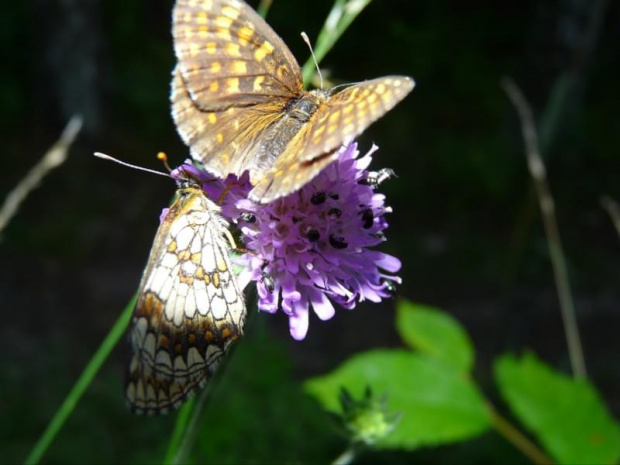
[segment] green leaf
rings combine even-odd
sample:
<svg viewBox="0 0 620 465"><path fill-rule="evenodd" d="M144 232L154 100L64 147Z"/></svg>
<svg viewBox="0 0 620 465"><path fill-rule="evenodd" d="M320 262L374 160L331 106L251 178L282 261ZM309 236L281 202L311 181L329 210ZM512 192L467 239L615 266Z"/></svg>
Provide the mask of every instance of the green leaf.
<svg viewBox="0 0 620 465"><path fill-rule="evenodd" d="M575 380L554 370L539 360L532 354L527 354L520 359L506 354L495 363L495 376L504 397L517 417L536 435L549 453L560 463L616 463L620 457L620 429L609 414L594 387L585 380Z"/></svg>
<svg viewBox="0 0 620 465"><path fill-rule="evenodd" d="M341 387L346 388L354 398L361 398L367 386L371 387L373 393L387 395L387 412L402 412L401 421L393 432L381 441L379 447L413 449L423 445L431 445L467 439L477 435L488 429L490 421L482 396L469 378L449 367L432 359L404 350L375 350L354 356L330 374L308 380L305 384L306 390L320 401L326 409L339 412L339 395Z"/></svg>
<svg viewBox="0 0 620 465"><path fill-rule="evenodd" d="M399 302L397 310L397 327L403 341L423 353L439 361L467 373L472 369L474 361L474 350L468 334L458 322L448 314L437 309L415 304L404 300Z"/></svg>

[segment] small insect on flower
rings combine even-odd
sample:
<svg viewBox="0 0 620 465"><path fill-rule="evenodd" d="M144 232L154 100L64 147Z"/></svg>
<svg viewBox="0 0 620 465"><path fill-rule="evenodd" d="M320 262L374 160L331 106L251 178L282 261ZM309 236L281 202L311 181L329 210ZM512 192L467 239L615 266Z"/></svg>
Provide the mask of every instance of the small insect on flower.
<svg viewBox="0 0 620 465"><path fill-rule="evenodd" d="M229 224L220 214L220 207L207 197L194 173L182 168L171 172L170 176L178 182L177 197L172 206L164 211L139 288L138 297L133 313L129 337L132 354L128 367L125 395L128 406L136 414L163 414L179 406L209 380L229 348L243 333L246 311L243 295L231 264L230 253L236 246L228 229Z"/></svg>

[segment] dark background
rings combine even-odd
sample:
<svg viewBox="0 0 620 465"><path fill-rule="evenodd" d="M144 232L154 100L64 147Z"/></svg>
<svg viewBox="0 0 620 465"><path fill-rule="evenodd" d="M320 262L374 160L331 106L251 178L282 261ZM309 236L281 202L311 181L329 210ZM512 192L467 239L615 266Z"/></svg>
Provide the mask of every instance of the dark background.
<svg viewBox="0 0 620 465"><path fill-rule="evenodd" d="M401 297L449 310L469 330L477 349L476 378L506 414L492 382L491 360L503 352L533 349L547 362L568 373L570 366L542 223L526 168L517 116L498 83L503 76L513 77L531 102L539 123L552 108L559 116L544 151L570 274L589 375L616 416L620 415L620 291L620 240L599 200L604 193L620 200L619 116L620 90L620 8L611 2L586 0L494 2L376 0L360 15L320 66L338 83L398 73L412 76L417 84L414 92L359 139L363 152L375 141L380 147L373 168L392 167L399 176L381 186L393 208L384 250L403 259ZM5 197L54 142L72 113L84 114L85 127L64 165L51 173L28 199L1 238L0 307L1 438L5 461L22 461L137 287L161 211L173 194L173 183L93 158L92 151L102 151L133 163L160 169L154 154L165 150L176 165L187 156L169 115L168 86L174 61L170 32L171 1L33 0L3 3L0 25L0 97L3 164L0 173L0 194ZM298 390L302 380L331 370L354 353L376 347L396 347L401 344L394 328L394 301L360 306L352 311L341 310L327 323L312 317L308 336L302 343L291 340L284 315L256 314L221 383L213 389L214 406L206 411L207 431L197 447L196 456L213 461L327 461L339 454L346 443L331 432L321 410ZM122 394L124 347L117 348L46 456L52 462L160 461L175 418L135 419L124 408ZM267 19L303 64L309 52L298 34L303 30L316 38L332 2L275 1ZM492 432L469 443L407 454L371 455L364 460L475 461L525 460ZM552 103L561 75L573 79L566 95Z"/></svg>

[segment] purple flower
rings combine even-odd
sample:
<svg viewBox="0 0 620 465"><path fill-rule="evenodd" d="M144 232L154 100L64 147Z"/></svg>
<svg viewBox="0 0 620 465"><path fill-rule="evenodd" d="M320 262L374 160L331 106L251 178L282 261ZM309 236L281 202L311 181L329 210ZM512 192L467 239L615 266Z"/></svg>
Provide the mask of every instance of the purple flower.
<svg viewBox="0 0 620 465"><path fill-rule="evenodd" d="M338 158L302 189L268 204L258 204L246 198L250 188L247 175L238 180L233 176L218 182L193 167L185 170L201 181L206 192L213 200L222 202L222 215L238 225L246 248L250 251L235 261L245 267L239 277L241 286L250 281L257 283L260 310L273 313L280 308L289 316L290 332L294 339L301 340L307 335L310 307L321 320L331 319L335 312L333 302L350 310L358 301L369 300L376 303L393 294L394 283L400 283L400 278L391 274L398 272L402 264L396 257L371 249L385 240L382 232L388 225L384 215L392 210L384 204L386 196L375 192L375 186L392 172L387 170L372 173L367 170L376 146L360 159L356 142L342 148ZM221 199L224 186L227 194Z"/></svg>

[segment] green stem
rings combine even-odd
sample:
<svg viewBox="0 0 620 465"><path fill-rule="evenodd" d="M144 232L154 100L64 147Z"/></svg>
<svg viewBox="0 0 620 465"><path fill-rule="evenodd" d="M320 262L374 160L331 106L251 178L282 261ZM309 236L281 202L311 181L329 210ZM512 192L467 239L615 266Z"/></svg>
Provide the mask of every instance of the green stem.
<svg viewBox="0 0 620 465"><path fill-rule="evenodd" d="M371 0L336 0L316 41L314 52L317 64L321 61L332 48L351 23L364 8L369 4ZM305 85L307 88L317 70L314 61L311 56L305 63L302 68L302 74Z"/></svg>
<svg viewBox="0 0 620 465"><path fill-rule="evenodd" d="M503 81L504 89L519 114L523 136L528 167L533 180L540 207L544 227L547 239L564 327L573 374L577 378L583 378L587 377L585 362L578 327L565 258L555 211L555 205L547 179L545 166L541 154L533 116L530 106L520 90L512 80L508 79Z"/></svg>
<svg viewBox="0 0 620 465"><path fill-rule="evenodd" d="M184 412L180 412L179 417L183 414L183 419L178 418L174 433L179 436L176 444L171 443L165 457L164 464L176 465L187 462L187 455L195 440L198 430L199 419L200 419L213 385L210 381L198 396L196 401L184 407Z"/></svg>
<svg viewBox="0 0 620 465"><path fill-rule="evenodd" d="M261 0L259 4L257 9L257 13L263 18L267 18L266 17L270 8L272 4L272 0Z"/></svg>
<svg viewBox="0 0 620 465"><path fill-rule="evenodd" d="M346 450L337 457L332 463L332 465L347 465L353 462L358 452L358 448L352 443L350 443Z"/></svg>
<svg viewBox="0 0 620 465"><path fill-rule="evenodd" d="M133 308L135 304L136 296L134 296L122 313L85 368L79 378L37 442L24 462L29 465L38 463L42 457L89 386L105 361L108 357L124 333L129 324Z"/></svg>
<svg viewBox="0 0 620 465"><path fill-rule="evenodd" d="M535 464L539 465L546 464L554 464L553 460L525 436L507 420L497 413L497 412L490 403L487 407L491 415L491 423L500 435L504 437L509 442L518 450L531 460Z"/></svg>
<svg viewBox="0 0 620 465"><path fill-rule="evenodd" d="M607 211L619 235L620 235L620 207L617 202L615 202L612 198L608 196L601 197L601 204Z"/></svg>
<svg viewBox="0 0 620 465"><path fill-rule="evenodd" d="M194 397L181 408L178 414L174 428L163 463L167 465L172 463L180 447L187 428L196 399Z"/></svg>

